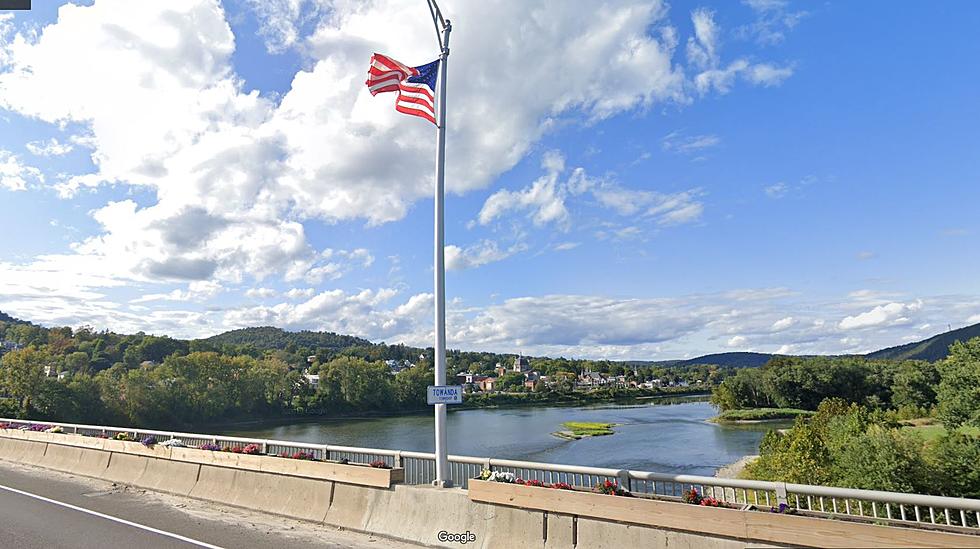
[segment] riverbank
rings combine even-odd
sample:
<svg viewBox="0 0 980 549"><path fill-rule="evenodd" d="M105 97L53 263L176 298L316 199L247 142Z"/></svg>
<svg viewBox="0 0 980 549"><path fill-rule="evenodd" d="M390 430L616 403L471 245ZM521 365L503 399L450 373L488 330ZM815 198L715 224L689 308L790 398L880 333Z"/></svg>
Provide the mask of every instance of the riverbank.
<svg viewBox="0 0 980 549"><path fill-rule="evenodd" d="M685 402L710 397L710 391L677 388L679 390L614 390L591 393L574 392L570 393L492 393L484 395L466 394L462 404L448 406L448 412L481 409L509 409L535 407L575 407L606 403L615 404L646 403L654 402L667 404ZM243 428L258 425L288 425L302 423L316 423L320 421L378 419L408 416L429 416L432 412L432 406L420 407L394 411L338 411L327 414L290 415L286 416L233 419L208 423L183 426L167 426L180 430L203 431L218 431Z"/></svg>
<svg viewBox="0 0 980 549"><path fill-rule="evenodd" d="M719 468L717 470L714 476L720 478L724 478L733 479L738 478L745 468L751 463L759 459L760 455L747 455L734 462Z"/></svg>
<svg viewBox="0 0 980 549"><path fill-rule="evenodd" d="M811 417L815 412L800 409L784 408L754 408L752 409L742 409L728 410L716 416L709 419L708 421L721 424L748 424L769 422L792 421L799 417Z"/></svg>

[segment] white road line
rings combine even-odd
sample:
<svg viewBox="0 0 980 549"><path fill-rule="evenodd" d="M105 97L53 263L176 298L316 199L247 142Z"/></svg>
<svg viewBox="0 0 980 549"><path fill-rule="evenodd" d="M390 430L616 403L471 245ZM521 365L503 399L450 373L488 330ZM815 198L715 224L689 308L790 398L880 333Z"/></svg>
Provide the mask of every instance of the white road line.
<svg viewBox="0 0 980 549"><path fill-rule="evenodd" d="M222 549L221 547L196 540L178 534L165 531L87 509L38 495L2 485L0 485L0 489L25 496L80 512L129 526L188 543L200 547L211 549Z"/></svg>

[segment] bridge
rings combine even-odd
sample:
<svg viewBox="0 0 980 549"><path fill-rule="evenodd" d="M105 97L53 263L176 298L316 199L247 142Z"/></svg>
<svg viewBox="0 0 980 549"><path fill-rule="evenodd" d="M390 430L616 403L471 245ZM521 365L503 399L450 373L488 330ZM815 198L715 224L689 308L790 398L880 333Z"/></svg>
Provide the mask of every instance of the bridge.
<svg viewBox="0 0 980 549"><path fill-rule="evenodd" d="M428 453L102 426L0 419L0 459L175 495L429 546L518 547L652 547L731 548L755 546L868 547L980 547L980 500L878 491L589 467L450 455L449 468L454 488L435 488L435 455ZM524 484L475 480L485 471L521 478ZM693 489L712 505L690 505L682 497ZM613 485L627 495L604 495L590 490ZM579 490L543 487L557 484Z"/></svg>

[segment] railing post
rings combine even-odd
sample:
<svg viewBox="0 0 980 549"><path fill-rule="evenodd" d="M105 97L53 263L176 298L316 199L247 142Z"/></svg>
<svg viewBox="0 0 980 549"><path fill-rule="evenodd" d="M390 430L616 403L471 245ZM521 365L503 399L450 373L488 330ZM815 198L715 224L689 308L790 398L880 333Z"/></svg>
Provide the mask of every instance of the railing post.
<svg viewBox="0 0 980 549"><path fill-rule="evenodd" d="M484 460L483 465L483 469L488 471L492 471L492 465L491 460L492 459L488 458Z"/></svg>
<svg viewBox="0 0 980 549"><path fill-rule="evenodd" d="M631 478L628 470L620 470L616 473L618 478L620 487L628 491L632 491Z"/></svg>
<svg viewBox="0 0 980 549"><path fill-rule="evenodd" d="M788 505L787 492L786 483L781 482L776 485L776 491L777 505Z"/></svg>
<svg viewBox="0 0 980 549"><path fill-rule="evenodd" d="M401 451L396 451L394 457L394 462L393 467L397 468L401 468L402 466L402 458Z"/></svg>

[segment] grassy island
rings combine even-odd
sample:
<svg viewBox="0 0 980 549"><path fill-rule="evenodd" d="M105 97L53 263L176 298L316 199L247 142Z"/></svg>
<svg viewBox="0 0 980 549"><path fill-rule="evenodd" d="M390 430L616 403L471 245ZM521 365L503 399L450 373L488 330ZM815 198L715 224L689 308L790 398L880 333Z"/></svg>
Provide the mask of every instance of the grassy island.
<svg viewBox="0 0 980 549"><path fill-rule="evenodd" d="M564 430L553 433L556 437L572 440L577 440L588 437L610 435L614 434L612 427L617 424L611 423L585 422L563 422Z"/></svg>
<svg viewBox="0 0 980 549"><path fill-rule="evenodd" d="M737 409L725 411L710 420L716 423L732 423L787 420L794 420L798 417L803 416L803 417L812 416L815 412L800 409L790 408L751 408L749 409Z"/></svg>

